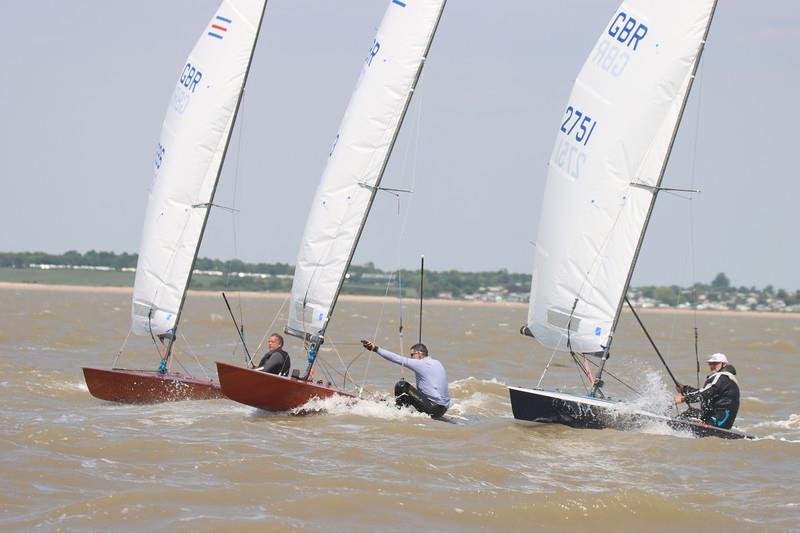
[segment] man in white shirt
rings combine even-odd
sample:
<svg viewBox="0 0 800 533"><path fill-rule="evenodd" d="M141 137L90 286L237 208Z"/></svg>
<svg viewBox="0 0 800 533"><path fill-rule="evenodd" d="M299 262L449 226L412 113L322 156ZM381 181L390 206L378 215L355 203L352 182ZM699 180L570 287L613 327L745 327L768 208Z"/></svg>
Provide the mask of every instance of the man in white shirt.
<svg viewBox="0 0 800 533"><path fill-rule="evenodd" d="M387 350L378 347L374 342L362 340L364 348L375 352L385 359L389 361L411 369L416 375L416 388L404 380L400 380L395 386L396 405L400 406L409 405L420 411L428 414L435 418L443 416L450 405L446 372L441 362L429 356L427 347L423 344L416 344L410 348L410 357L404 357Z"/></svg>

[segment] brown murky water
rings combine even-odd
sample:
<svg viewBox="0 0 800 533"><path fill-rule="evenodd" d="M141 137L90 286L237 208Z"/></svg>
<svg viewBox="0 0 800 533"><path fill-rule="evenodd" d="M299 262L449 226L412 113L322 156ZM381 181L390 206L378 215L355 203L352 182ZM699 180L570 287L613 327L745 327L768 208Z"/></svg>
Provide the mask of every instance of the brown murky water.
<svg viewBox="0 0 800 533"><path fill-rule="evenodd" d="M0 292L0 440L2 491L0 495L0 529L87 530L175 530L432 531L629 529L668 530L787 530L800 528L800 394L796 359L800 348L800 317L698 315L702 352L725 351L738 368L744 396L737 427L762 437L755 441L698 440L656 426L646 433L580 430L557 426L520 426L512 419L505 385L534 386L551 354L517 332L527 313L522 306L427 305L425 309L425 341L449 373L453 424L438 422L366 398L353 406L327 401L316 416L272 415L224 400L143 406L116 405L91 398L82 379L81 366L110 367L128 332L130 296L126 291L111 292L0 287ZM394 350L406 349L416 338L416 305L407 301L403 345L397 333L401 309L397 302L341 301L323 355L333 375L357 353L357 340L377 333L378 342ZM213 360L243 363L243 353L219 295L190 294L182 327L178 359L189 371L202 374L198 361L213 374ZM631 317L624 316L609 369L646 394L645 405L669 401L671 391L657 359ZM680 379L694 382L693 314L645 313L643 318ZM234 308L241 306L252 349L268 329L282 328L281 298L234 297ZM388 391L401 369L365 352L351 366L350 375L368 397ZM150 340L130 338L117 365L154 369L158 360ZM575 390L579 382L576 372L557 356L542 385ZM304 360L299 344L288 343L295 368ZM610 380L606 392L625 396L625 389Z"/></svg>

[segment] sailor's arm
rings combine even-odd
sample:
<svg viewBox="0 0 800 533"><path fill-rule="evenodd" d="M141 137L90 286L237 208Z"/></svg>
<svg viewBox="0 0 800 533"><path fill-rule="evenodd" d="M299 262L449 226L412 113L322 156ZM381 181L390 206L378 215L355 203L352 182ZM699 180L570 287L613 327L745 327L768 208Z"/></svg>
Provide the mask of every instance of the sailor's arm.
<svg viewBox="0 0 800 533"><path fill-rule="evenodd" d="M710 383L701 389L697 389L690 386L685 386L683 394L686 403L697 403L706 400L708 400L718 393L717 379Z"/></svg>
<svg viewBox="0 0 800 533"><path fill-rule="evenodd" d="M405 357L385 349L378 347L374 342L366 341L361 341L364 348L375 352L385 359L396 364L413 369L417 361L413 359Z"/></svg>

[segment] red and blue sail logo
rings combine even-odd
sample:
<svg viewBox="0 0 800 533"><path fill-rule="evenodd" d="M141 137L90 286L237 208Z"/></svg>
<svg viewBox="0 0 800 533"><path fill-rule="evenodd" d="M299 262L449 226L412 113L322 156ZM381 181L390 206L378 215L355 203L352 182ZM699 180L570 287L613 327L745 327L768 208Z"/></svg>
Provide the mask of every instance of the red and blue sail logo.
<svg viewBox="0 0 800 533"><path fill-rule="evenodd" d="M210 29L208 33L209 36L219 39L223 39L225 34L228 30L229 26L232 22L232 20L218 15L212 21Z"/></svg>

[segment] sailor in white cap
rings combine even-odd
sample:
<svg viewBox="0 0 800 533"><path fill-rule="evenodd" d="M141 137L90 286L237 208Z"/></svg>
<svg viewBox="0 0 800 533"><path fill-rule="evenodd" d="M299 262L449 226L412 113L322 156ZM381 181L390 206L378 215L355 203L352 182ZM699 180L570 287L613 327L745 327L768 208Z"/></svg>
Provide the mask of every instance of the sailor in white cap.
<svg viewBox="0 0 800 533"><path fill-rule="evenodd" d="M740 393L735 368L729 363L725 353L715 353L710 356L707 361L711 373L707 377L703 387L699 389L686 385L676 384L679 393L675 397L676 404L684 402L688 404L700 402L700 409L689 408L682 416L696 416L709 425L726 429L731 428L738 412L740 400Z"/></svg>

